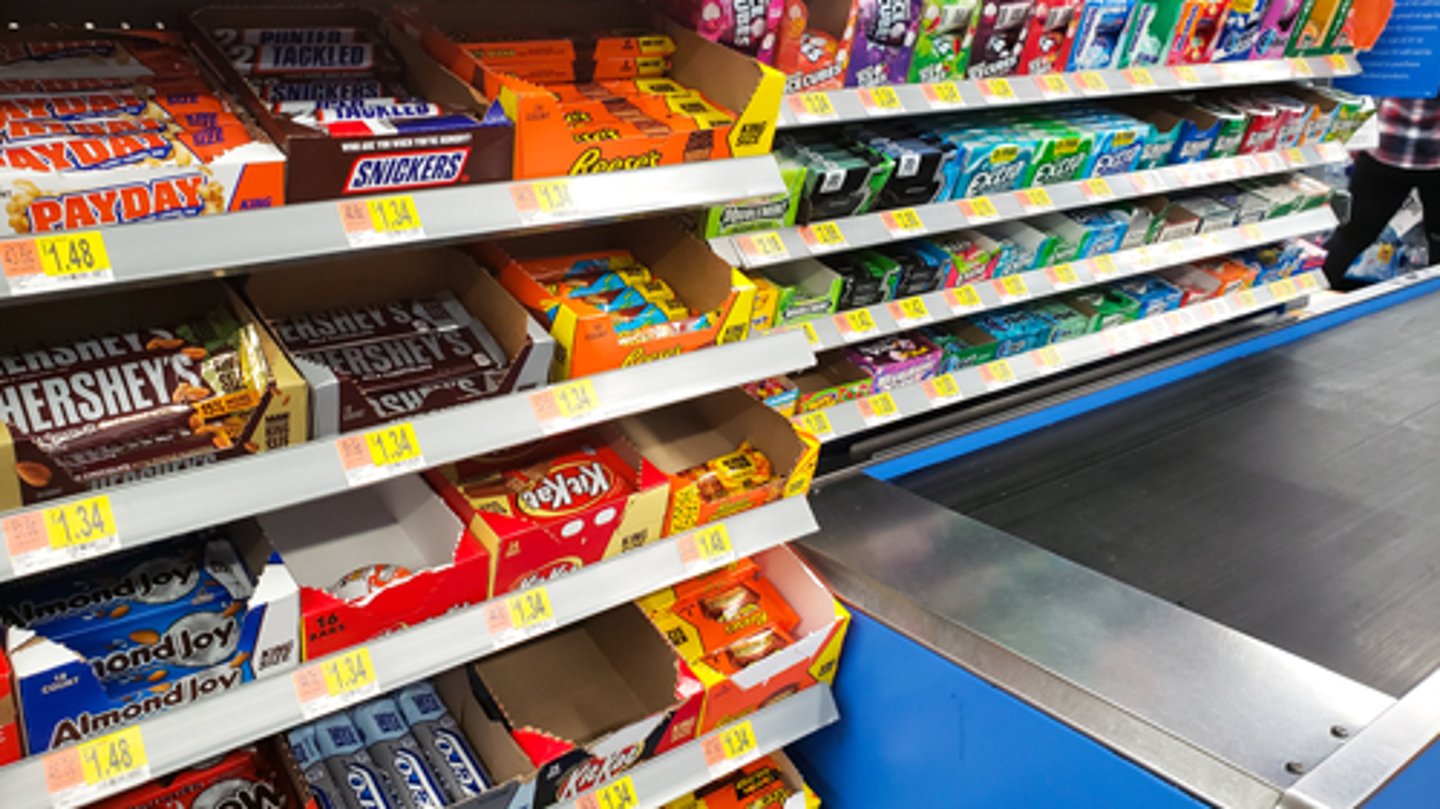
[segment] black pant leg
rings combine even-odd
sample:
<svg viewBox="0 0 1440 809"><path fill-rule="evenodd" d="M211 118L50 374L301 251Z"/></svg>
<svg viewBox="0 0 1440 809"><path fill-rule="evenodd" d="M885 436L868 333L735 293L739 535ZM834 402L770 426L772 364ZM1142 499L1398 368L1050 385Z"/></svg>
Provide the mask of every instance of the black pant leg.
<svg viewBox="0 0 1440 809"><path fill-rule="evenodd" d="M1344 281L1344 275L1356 258L1378 238L1393 215L1398 211L1414 185L1416 172L1400 169L1380 162L1367 153L1361 153L1356 156L1350 180L1352 207L1350 221L1338 227L1325 246L1328 253L1323 269L1332 287L1342 290L1351 286Z"/></svg>
<svg viewBox="0 0 1440 809"><path fill-rule="evenodd" d="M1414 171L1424 213L1424 226L1427 239L1428 257L1428 264L1432 265L1440 263L1440 170Z"/></svg>

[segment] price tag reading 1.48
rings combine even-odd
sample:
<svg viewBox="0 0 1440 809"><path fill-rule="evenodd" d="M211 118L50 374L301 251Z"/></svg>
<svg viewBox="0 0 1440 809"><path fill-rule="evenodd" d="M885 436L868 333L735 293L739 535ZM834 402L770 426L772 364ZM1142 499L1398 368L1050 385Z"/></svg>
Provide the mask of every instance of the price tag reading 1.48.
<svg viewBox="0 0 1440 809"><path fill-rule="evenodd" d="M150 767L141 729L136 725L76 745L47 754L44 761L46 785L52 804L57 807L80 806L150 778Z"/></svg>
<svg viewBox="0 0 1440 809"><path fill-rule="evenodd" d="M4 536L12 567L16 574L23 575L67 564L83 558L109 553L119 549L121 544L109 497L104 494L61 505L22 513L0 519L0 531Z"/></svg>
<svg viewBox="0 0 1440 809"><path fill-rule="evenodd" d="M115 278L103 237L99 231L79 231L32 239L0 243L0 270L14 295L40 292L61 288L112 282Z"/></svg>
<svg viewBox="0 0 1440 809"><path fill-rule="evenodd" d="M347 240L352 247L363 247L397 243L424 238L424 229L412 195L396 195L360 200L346 200L339 203L341 221Z"/></svg>
<svg viewBox="0 0 1440 809"><path fill-rule="evenodd" d="M422 469L424 465L423 453L412 423L403 422L375 429L358 435L347 435L336 440L337 449L349 486L361 485Z"/></svg>
<svg viewBox="0 0 1440 809"><path fill-rule="evenodd" d="M362 646L305 666L295 671L292 678L303 717L312 719L369 699L380 692L380 684L368 646Z"/></svg>
<svg viewBox="0 0 1440 809"><path fill-rule="evenodd" d="M735 550L725 523L718 523L694 531L681 537L676 541L681 562L687 571L697 568L705 569L732 561L735 557Z"/></svg>
<svg viewBox="0 0 1440 809"><path fill-rule="evenodd" d="M583 378L554 385L537 392L530 394L530 402L542 432L546 434L564 431L600 418L600 401L592 380Z"/></svg>
<svg viewBox="0 0 1440 809"><path fill-rule="evenodd" d="M578 799L576 803L577 809L638 809L640 802L632 780L630 776L624 776Z"/></svg>
<svg viewBox="0 0 1440 809"><path fill-rule="evenodd" d="M558 622L547 588L543 586L537 586L514 594L500 601L492 602L486 605L484 615L490 636L498 649L524 640L534 635L547 631Z"/></svg>

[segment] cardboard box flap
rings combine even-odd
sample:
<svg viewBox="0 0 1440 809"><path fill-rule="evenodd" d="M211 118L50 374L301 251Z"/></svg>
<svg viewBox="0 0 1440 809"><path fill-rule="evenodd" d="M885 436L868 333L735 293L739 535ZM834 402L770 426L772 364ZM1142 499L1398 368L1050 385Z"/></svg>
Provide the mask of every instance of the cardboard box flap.
<svg viewBox="0 0 1440 809"><path fill-rule="evenodd" d="M83 663L84 659L81 655L65 646L54 642L30 630L13 627L4 629L6 636L6 653L11 661L14 676L18 679L26 678L50 669L74 663Z"/></svg>
<svg viewBox="0 0 1440 809"><path fill-rule="evenodd" d="M784 477L790 472L796 459L805 448L787 419L767 407L754 407L754 400L740 390L729 390L624 419L621 427L642 453L664 472L674 474L719 456L734 452L742 442L748 440L770 460L776 477Z"/></svg>
<svg viewBox="0 0 1440 809"><path fill-rule="evenodd" d="M514 728L537 731L581 746L668 708L675 704L676 674L673 653L639 610L627 604L504 653L477 661L475 670Z"/></svg>
<svg viewBox="0 0 1440 809"><path fill-rule="evenodd" d="M325 590L356 568L358 562L399 565L408 568L414 576L452 567L457 546L465 533L460 520L439 500L421 478L408 475L365 489L265 514L257 518L300 584Z"/></svg>
<svg viewBox="0 0 1440 809"><path fill-rule="evenodd" d="M432 679L432 683L479 756L493 779L501 782L533 773L533 766L501 722L489 717L472 695L468 667L450 670Z"/></svg>

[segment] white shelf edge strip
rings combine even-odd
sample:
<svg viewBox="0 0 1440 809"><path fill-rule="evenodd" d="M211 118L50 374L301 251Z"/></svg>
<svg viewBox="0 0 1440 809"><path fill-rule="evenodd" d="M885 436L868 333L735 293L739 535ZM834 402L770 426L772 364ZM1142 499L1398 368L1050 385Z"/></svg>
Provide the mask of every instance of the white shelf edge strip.
<svg viewBox="0 0 1440 809"><path fill-rule="evenodd" d="M461 240L508 233L555 224L574 224L646 213L665 212L784 192L785 188L773 157L768 155L693 163L626 172L495 183L397 193L412 196L424 236L402 242L407 245ZM129 224L100 230L116 284L158 280L352 252L352 248L341 223L339 200L286 205L274 208L166 221ZM521 213L511 190L516 187L551 186L564 185L570 202L548 212ZM26 300L55 293L35 293L17 297L0 273L0 303L9 299ZM29 240L30 236L0 239L0 251L8 244Z"/></svg>
<svg viewBox="0 0 1440 809"><path fill-rule="evenodd" d="M1358 74L1359 66L1352 54L1169 67L1155 65L1138 72L1116 69L895 85L878 88L851 88L800 93L785 97L778 126L782 129L1017 105L1102 98L1199 88L1229 87L1314 78L1328 78Z"/></svg>
<svg viewBox="0 0 1440 809"><path fill-rule="evenodd" d="M1337 220L1328 205L1262 222L1128 249L1107 255L1114 270L1104 271L1093 257L1008 276L1012 288L1006 288L1006 279L990 279L828 315L807 322L816 338L809 343L815 351L829 350L975 314L1230 253L1252 246L1313 233L1335 227ZM802 324L784 326L775 331L806 331ZM923 309L923 318L908 318L905 312L918 313ZM969 299L979 302L964 306L960 301ZM857 322L874 328L856 327Z"/></svg>
<svg viewBox="0 0 1440 809"><path fill-rule="evenodd" d="M980 366L961 369L938 378L796 416L793 420L827 443L1005 389L1047 375L1083 366L1304 297L1326 287L1322 273L1314 271L1156 316L1015 355Z"/></svg>
<svg viewBox="0 0 1440 809"><path fill-rule="evenodd" d="M803 335L779 334L709 348L665 360L585 377L593 385L598 407L584 419L543 429L531 402L532 392L508 395L415 417L411 421L427 468L667 405L813 365L815 357ZM336 445L335 436L292 447L30 507L32 511L64 505L98 493L108 494L122 548L143 545L201 527L214 525L351 490ZM0 551L0 581L16 578L9 556ZM0 512L2 518L21 511Z"/></svg>
<svg viewBox="0 0 1440 809"><path fill-rule="evenodd" d="M839 713L830 688L822 684L811 687L745 717L752 725L756 742L755 755L717 766L712 770L708 767L703 748L704 741L725 732L725 727L627 771L621 776L630 778L640 807L654 807L679 798L738 768L742 764L778 750L838 720ZM612 781L608 781L587 794L601 793ZM562 804L569 809L578 809L578 802Z"/></svg>
<svg viewBox="0 0 1440 809"><path fill-rule="evenodd" d="M159 776L308 721L302 714L293 678L286 672L239 686L235 690L135 723L141 730L152 776ZM731 560L721 557L687 566L680 559L678 537L669 538L587 567L546 584L558 628L716 568ZM492 652L496 647L487 627L486 606L504 602L504 597L453 612L367 643L380 689L385 692L442 672ZM814 532L819 529L805 497L791 497L723 520L737 558L748 556ZM31 756L0 769L0 792L7 807L49 807L43 756Z"/></svg>
<svg viewBox="0 0 1440 809"><path fill-rule="evenodd" d="M1342 143L1327 143L1199 162L997 193L986 197L950 201L879 212L780 229L711 239L711 246L729 261L751 269L880 245L1060 211L1156 195L1179 190L1191 190L1211 184L1284 173L1349 160L1349 152ZM906 229L897 225L896 211L912 211L920 227ZM840 237L822 242L813 228L819 224L833 225ZM1033 202L1036 190L1044 191L1041 205ZM987 202L994 212L983 216L975 211L985 209Z"/></svg>

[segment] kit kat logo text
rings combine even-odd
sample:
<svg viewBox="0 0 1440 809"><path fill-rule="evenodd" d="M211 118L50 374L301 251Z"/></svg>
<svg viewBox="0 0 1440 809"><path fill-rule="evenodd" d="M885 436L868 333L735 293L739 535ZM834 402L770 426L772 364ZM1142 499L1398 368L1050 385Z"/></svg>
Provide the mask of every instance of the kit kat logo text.
<svg viewBox="0 0 1440 809"><path fill-rule="evenodd" d="M355 161L345 187L345 193L368 193L382 190L446 185L454 183L460 178L469 155L469 149L447 149L363 157Z"/></svg>
<svg viewBox="0 0 1440 809"><path fill-rule="evenodd" d="M616 480L608 467L596 461L573 461L557 465L530 487L519 493L517 499L521 510L529 515L542 518L560 516L582 510L600 501L616 488Z"/></svg>

